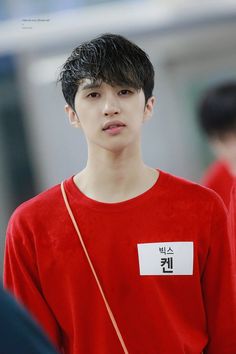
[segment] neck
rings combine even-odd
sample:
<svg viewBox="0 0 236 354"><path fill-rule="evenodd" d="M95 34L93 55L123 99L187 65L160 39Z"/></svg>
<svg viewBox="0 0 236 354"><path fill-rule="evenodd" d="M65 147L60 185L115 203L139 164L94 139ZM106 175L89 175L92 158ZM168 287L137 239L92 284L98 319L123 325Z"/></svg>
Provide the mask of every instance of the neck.
<svg viewBox="0 0 236 354"><path fill-rule="evenodd" d="M125 151L114 153L106 150L98 154L98 151L88 151L88 161L85 169L75 176L74 180L78 187L84 194L93 199L104 202L118 202L132 198L142 193L151 187L156 181L158 176L157 171L145 165L142 159L140 149L135 149L132 151Z"/></svg>

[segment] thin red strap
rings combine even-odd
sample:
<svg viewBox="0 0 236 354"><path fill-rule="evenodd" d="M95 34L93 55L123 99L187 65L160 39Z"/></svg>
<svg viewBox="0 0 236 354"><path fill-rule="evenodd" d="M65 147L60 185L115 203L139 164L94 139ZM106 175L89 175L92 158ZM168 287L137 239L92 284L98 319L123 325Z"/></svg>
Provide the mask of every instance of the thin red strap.
<svg viewBox="0 0 236 354"><path fill-rule="evenodd" d="M98 287L103 299L108 313L119 340L123 349L125 354L129 354L119 329L116 321L113 314L105 295L97 275L89 255L85 245L79 229L72 211L69 204L65 190L63 181L61 184L61 190L62 194L65 204L66 207L72 222L80 241L82 247L85 254L90 267L96 281Z"/></svg>

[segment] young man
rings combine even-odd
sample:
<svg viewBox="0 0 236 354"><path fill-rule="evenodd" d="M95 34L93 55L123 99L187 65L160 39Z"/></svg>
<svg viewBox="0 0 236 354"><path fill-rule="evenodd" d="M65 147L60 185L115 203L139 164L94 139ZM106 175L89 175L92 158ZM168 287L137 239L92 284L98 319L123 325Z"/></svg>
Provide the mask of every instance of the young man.
<svg viewBox="0 0 236 354"><path fill-rule="evenodd" d="M22 307L18 305L11 295L4 291L0 283L0 354L17 354L21 353L28 354L56 354L56 351L48 340L44 335L41 330L34 322Z"/></svg>
<svg viewBox="0 0 236 354"><path fill-rule="evenodd" d="M142 124L152 115L154 100L152 94L154 82L154 71L149 58L139 47L119 35L107 34L82 44L74 50L64 65L61 74L62 89L67 103L66 110L73 127L83 129L88 145L88 158L86 167L76 175L67 179L62 187L56 186L20 206L15 212L10 221L7 234L5 263L5 284L23 301L42 324L56 344L67 354L185 354L236 354L236 305L234 276L235 266L231 248L232 242L227 232L227 222L224 208L216 193L198 185L146 166L142 160L140 144Z"/></svg>
<svg viewBox="0 0 236 354"><path fill-rule="evenodd" d="M202 179L202 183L206 186L216 191L221 197L228 209L230 200L230 193L236 173L236 82L230 81L207 90L202 99L199 106L199 121L203 130L207 135L217 159L206 171Z"/></svg>

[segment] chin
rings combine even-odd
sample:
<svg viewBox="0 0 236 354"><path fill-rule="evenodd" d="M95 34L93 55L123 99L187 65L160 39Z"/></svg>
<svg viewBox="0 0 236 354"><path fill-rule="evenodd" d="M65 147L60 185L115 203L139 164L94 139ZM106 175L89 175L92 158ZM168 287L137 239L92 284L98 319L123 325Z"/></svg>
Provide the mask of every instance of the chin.
<svg viewBox="0 0 236 354"><path fill-rule="evenodd" d="M125 144L120 142L114 142L109 144L108 144L104 146L103 145L103 149L104 149L112 153L120 153L126 150L129 146L129 144Z"/></svg>

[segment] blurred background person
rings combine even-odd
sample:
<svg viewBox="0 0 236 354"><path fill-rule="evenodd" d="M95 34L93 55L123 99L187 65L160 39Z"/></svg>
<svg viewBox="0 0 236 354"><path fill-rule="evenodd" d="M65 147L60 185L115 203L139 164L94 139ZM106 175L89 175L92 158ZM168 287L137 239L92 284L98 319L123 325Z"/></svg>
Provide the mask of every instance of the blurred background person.
<svg viewBox="0 0 236 354"><path fill-rule="evenodd" d="M31 318L24 308L18 304L16 302L10 294L3 289L0 283L0 354L17 354L21 353L26 354L57 354L55 349L39 327Z"/></svg>
<svg viewBox="0 0 236 354"><path fill-rule="evenodd" d="M235 248L234 250L236 253L236 178L235 178L231 192L230 196L229 213L229 228L230 232L233 234L235 241L235 245L234 243Z"/></svg>
<svg viewBox="0 0 236 354"><path fill-rule="evenodd" d="M220 84L206 91L199 105L199 121L203 130L207 135L211 146L216 157L216 159L206 170L202 179L202 184L216 191L221 196L227 208L229 206L230 198L230 194L236 172L236 81L231 81Z"/></svg>

